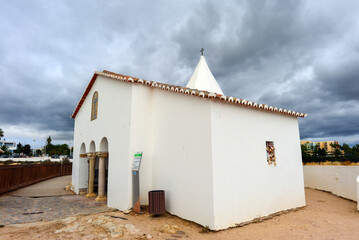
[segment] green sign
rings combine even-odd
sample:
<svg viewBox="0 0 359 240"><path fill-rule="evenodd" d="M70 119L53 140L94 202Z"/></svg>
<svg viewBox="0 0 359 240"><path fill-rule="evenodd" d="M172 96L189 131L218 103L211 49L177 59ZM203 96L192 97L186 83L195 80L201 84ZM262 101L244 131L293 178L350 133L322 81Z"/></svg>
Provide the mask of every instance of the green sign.
<svg viewBox="0 0 359 240"><path fill-rule="evenodd" d="M134 158L132 166L132 170L134 171L138 171L140 167L141 161L142 156L143 152L137 152L134 154Z"/></svg>

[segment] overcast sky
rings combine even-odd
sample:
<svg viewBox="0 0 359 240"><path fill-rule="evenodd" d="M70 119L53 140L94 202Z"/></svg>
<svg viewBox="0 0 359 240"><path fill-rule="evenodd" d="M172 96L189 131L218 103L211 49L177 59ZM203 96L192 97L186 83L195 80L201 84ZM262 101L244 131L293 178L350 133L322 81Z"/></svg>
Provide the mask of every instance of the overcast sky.
<svg viewBox="0 0 359 240"><path fill-rule="evenodd" d="M42 146L47 136L51 135L55 142L71 144L73 136L73 121L70 117L94 71L104 69L153 81L185 86L199 61L201 46L205 49L206 60L225 95L229 95L275 106L307 113L309 117L299 120L301 138L313 140L336 140L352 144L359 142L359 1L336 1L332 0L312 1L252 1L192 1L48 1L8 1L0 0L0 126L4 131L7 140Z"/></svg>

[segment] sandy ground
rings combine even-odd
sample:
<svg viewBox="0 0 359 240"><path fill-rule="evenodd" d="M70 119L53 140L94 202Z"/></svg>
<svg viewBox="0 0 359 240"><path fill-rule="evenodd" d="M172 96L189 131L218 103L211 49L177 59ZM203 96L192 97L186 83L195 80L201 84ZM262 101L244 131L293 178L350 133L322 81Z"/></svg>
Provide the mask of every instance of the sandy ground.
<svg viewBox="0 0 359 240"><path fill-rule="evenodd" d="M306 189L307 207L274 217L260 222L216 232L208 231L204 228L196 224L168 214L160 217L151 217L146 213L139 215L133 213L127 214L120 212L109 212L85 216L79 216L67 218L59 221L47 222L41 222L25 224L19 224L0 228L0 239L169 239L274 239L359 239L359 212L356 211L356 202L350 201L333 195L328 193L311 189ZM126 218L127 220L119 218L114 218L110 216Z"/></svg>
<svg viewBox="0 0 359 240"><path fill-rule="evenodd" d="M319 162L321 163L314 162L310 162L303 164L306 165L328 165L345 166L359 166L359 162L356 162L358 163L347 161L343 162L333 161L335 162L331 161L328 161L324 162Z"/></svg>

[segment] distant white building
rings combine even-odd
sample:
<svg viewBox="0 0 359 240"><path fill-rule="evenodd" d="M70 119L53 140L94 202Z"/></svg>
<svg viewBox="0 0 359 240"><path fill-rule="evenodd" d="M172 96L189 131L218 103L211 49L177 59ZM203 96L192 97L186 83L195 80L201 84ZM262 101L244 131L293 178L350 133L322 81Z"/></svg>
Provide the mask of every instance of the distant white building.
<svg viewBox="0 0 359 240"><path fill-rule="evenodd" d="M11 154L13 154L17 147L16 148L16 143L14 142L10 142L5 140L1 140L0 138L0 148L5 145L8 149Z"/></svg>
<svg viewBox="0 0 359 240"><path fill-rule="evenodd" d="M134 152L144 151L140 172L140 186L141 204L148 204L148 191L156 189L166 190L166 211L215 230L223 229L280 211L305 206L305 200L299 131L297 117L305 117L305 114L253 102L243 99L223 95L222 91L207 65L205 58L201 56L199 63L187 86L183 87L154 82L106 71L95 72L72 116L75 120L74 137L74 155L72 181L76 193L87 192L89 197L98 195L97 200L107 200L108 206L124 210L132 208L132 183L131 168ZM93 183L99 179L98 191L93 189Z"/></svg>

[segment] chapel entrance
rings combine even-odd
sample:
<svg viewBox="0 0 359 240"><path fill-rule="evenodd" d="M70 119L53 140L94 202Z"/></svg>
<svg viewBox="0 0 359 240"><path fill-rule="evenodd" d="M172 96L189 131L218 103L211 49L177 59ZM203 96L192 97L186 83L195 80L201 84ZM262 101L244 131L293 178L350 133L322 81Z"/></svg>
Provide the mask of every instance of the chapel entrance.
<svg viewBox="0 0 359 240"><path fill-rule="evenodd" d="M95 180L96 178L98 183L97 186L97 190L98 196L96 197L96 201L106 201L107 199L107 195L108 175L108 159L109 155L108 148L108 143L107 138L104 137L101 141L100 143L99 152L95 153L98 159L98 164L97 179L95 173Z"/></svg>
<svg viewBox="0 0 359 240"><path fill-rule="evenodd" d="M99 192L99 173L100 165L99 167L100 162L100 158L97 156L96 155L95 162L95 167L94 184L94 192L98 194ZM105 189L105 194L107 197L108 175L108 156L106 156L105 159Z"/></svg>
<svg viewBox="0 0 359 240"><path fill-rule="evenodd" d="M81 178L80 182L82 183L81 186L81 188L79 188L79 193L87 193L88 191L88 176L89 170L88 172L89 167L89 163L88 156L87 156L85 143L82 143L80 149L80 161L79 165L80 169L79 177L81 177Z"/></svg>
<svg viewBox="0 0 359 240"><path fill-rule="evenodd" d="M88 190L86 196L87 197L96 197L95 185L95 181L96 177L95 178L96 168L96 148L95 143L93 140L90 144L89 151L87 154L88 160Z"/></svg>
<svg viewBox="0 0 359 240"><path fill-rule="evenodd" d="M86 197L96 197L96 201L106 201L107 199L108 172L108 155L109 157L108 148L108 143L107 138L103 138L100 143L99 151L95 151L96 147L94 141L91 141L88 155L89 159L88 190Z"/></svg>

